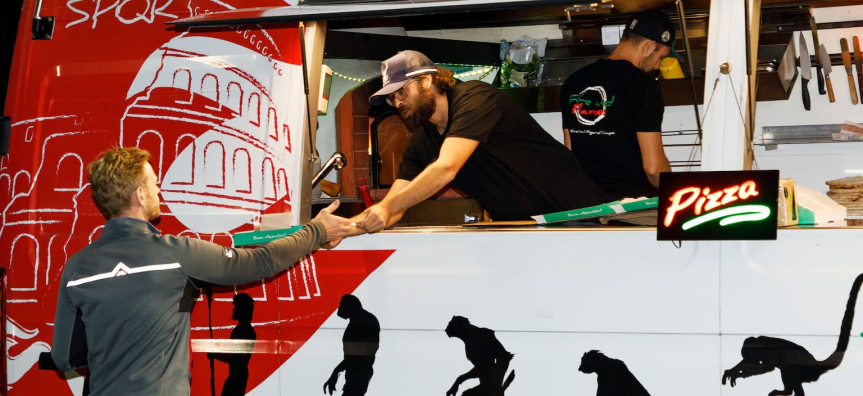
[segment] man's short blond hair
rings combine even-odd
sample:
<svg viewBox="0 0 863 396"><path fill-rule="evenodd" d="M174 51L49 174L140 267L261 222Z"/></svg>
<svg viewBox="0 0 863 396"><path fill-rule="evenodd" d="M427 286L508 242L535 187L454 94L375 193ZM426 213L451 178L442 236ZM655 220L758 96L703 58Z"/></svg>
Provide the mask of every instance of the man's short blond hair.
<svg viewBox="0 0 863 396"><path fill-rule="evenodd" d="M88 171L93 199L107 218L111 219L119 216L131 207L131 195L136 189L145 185L144 167L150 157L150 152L136 147L126 147L107 150L101 153L98 159L88 164Z"/></svg>

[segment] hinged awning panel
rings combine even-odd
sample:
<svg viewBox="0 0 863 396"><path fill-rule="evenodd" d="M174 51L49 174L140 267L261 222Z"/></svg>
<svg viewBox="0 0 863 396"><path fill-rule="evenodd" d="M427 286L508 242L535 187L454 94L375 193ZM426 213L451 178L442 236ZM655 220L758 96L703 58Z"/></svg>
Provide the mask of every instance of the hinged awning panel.
<svg viewBox="0 0 863 396"><path fill-rule="evenodd" d="M312 21L330 21L369 18L380 18L495 10L538 6L561 5L561 15L564 15L564 9L566 5L591 3L597 0L499 0L495 1L481 0L431 0L427 1L402 1L355 4L309 5L251 8L219 12L173 21L167 24L178 26L211 27L244 24L264 24Z"/></svg>

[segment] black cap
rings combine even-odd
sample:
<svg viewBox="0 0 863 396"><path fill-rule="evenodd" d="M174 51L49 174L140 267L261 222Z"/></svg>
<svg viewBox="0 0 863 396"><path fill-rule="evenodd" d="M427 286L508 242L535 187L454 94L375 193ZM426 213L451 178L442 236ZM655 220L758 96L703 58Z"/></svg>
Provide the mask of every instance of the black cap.
<svg viewBox="0 0 863 396"><path fill-rule="evenodd" d="M633 17L627 24L625 30L630 31L642 37L670 47L671 49L671 54L679 59L679 57L674 51L673 47L676 40L676 32L674 24L668 15L660 9L651 9L636 13Z"/></svg>

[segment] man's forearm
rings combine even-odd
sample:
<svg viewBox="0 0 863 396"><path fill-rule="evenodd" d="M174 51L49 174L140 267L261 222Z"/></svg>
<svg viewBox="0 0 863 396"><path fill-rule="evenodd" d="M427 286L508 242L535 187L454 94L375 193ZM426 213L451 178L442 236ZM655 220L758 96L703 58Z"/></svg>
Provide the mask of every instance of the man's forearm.
<svg viewBox="0 0 863 396"><path fill-rule="evenodd" d="M394 214L391 219L395 219L395 221L388 221L388 226L397 221L406 210L432 196L453 180L458 170L453 167L442 164L438 160L430 165L404 188L394 194L388 196L378 204L384 206L388 212Z"/></svg>

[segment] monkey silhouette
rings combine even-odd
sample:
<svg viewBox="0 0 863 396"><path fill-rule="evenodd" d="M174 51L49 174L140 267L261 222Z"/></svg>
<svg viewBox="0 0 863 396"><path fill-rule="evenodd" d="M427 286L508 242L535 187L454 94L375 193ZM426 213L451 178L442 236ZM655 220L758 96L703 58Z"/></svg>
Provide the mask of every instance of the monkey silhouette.
<svg viewBox="0 0 863 396"><path fill-rule="evenodd" d="M336 388L337 379L340 372L345 371L345 383L342 390L342 396L361 396L365 395L374 372L373 367L376 353L379 349L380 333L380 324L375 316L363 308L359 299L351 294L344 294L341 299L337 314L340 318L350 320L342 338L343 344L344 358L335 368L323 387L324 393L332 395Z"/></svg>
<svg viewBox="0 0 863 396"><path fill-rule="evenodd" d="M631 372L623 361L611 358L596 350L587 351L582 357L578 370L586 374L596 373L598 386L596 396L649 396L648 392Z"/></svg>
<svg viewBox="0 0 863 396"><path fill-rule="evenodd" d="M737 378L745 378L770 372L779 368L784 389L771 391L768 396L792 395L797 396L804 396L803 383L809 383L817 381L823 374L838 367L841 363L848 347L858 294L863 280L863 274L857 276L852 286L844 315L841 324L838 342L835 351L824 360L819 361L802 346L786 340L778 338L763 336L747 338L744 342L741 352L743 359L732 368L725 371L721 381L724 386L730 379L730 386L735 387Z"/></svg>
<svg viewBox="0 0 863 396"><path fill-rule="evenodd" d="M466 317L454 316L449 323L445 330L448 337L454 337L463 341L465 345L466 358L475 366L470 371L459 376L445 395L450 396L456 396L459 386L466 380L474 378L479 379L479 385L463 392L461 396L503 396L505 391L515 378L515 372L511 371L505 381L504 378L514 354L507 351L494 335L494 331L486 328L482 328L472 325Z"/></svg>
<svg viewBox="0 0 863 396"><path fill-rule="evenodd" d="M227 363L229 368L229 374L222 388L221 396L241 396L245 394L249 375L249 371L248 367L252 355L251 351L248 353L208 353L208 358L215 359ZM231 318L238 321L237 326L232 330L230 339L235 340L248 340L252 341L252 347L256 339L256 333L251 324L254 307L254 301L250 295L245 293L239 293L234 296L233 301L234 307Z"/></svg>

